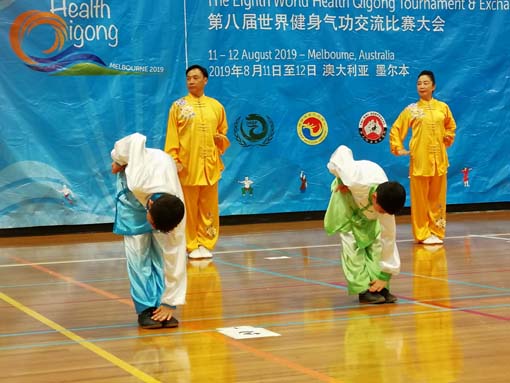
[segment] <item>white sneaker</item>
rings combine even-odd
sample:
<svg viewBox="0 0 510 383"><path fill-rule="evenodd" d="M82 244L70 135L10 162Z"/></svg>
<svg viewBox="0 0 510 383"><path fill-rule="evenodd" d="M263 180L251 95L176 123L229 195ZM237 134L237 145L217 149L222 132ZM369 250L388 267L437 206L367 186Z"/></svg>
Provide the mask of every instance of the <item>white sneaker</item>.
<svg viewBox="0 0 510 383"><path fill-rule="evenodd" d="M198 250L200 251L201 257L202 258L212 258L213 256L211 252L206 248L203 246L199 246Z"/></svg>
<svg viewBox="0 0 510 383"><path fill-rule="evenodd" d="M198 260L192 259L191 261L190 259L190 264L194 267L199 269L202 270L206 269L207 267L212 261L211 259L202 259Z"/></svg>
<svg viewBox="0 0 510 383"><path fill-rule="evenodd" d="M192 259L198 259L203 258L203 256L200 250L200 248L198 248L192 251L188 254L188 257Z"/></svg>
<svg viewBox="0 0 510 383"><path fill-rule="evenodd" d="M423 249L427 250L430 253L434 253L440 250L443 247L439 244L435 244L437 245L423 245Z"/></svg>
<svg viewBox="0 0 510 383"><path fill-rule="evenodd" d="M434 235L432 235L430 236L421 242L422 244L427 245L439 245L443 244L443 240Z"/></svg>

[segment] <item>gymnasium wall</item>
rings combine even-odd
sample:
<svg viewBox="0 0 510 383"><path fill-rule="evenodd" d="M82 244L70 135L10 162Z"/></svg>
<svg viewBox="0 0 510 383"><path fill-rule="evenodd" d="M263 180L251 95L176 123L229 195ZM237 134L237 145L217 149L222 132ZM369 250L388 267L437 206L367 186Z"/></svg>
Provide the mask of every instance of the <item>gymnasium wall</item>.
<svg viewBox="0 0 510 383"><path fill-rule="evenodd" d="M226 108L231 146L224 156L225 170L220 185L221 216L323 211L327 207L331 177L326 167L330 155L340 143L350 146L356 158L377 161L390 177L408 186L408 157L395 157L389 153L389 128L404 106L417 101L416 78L421 69L430 69L436 73L437 87L435 97L448 103L458 124L456 141L449 150L448 205L510 202L509 107L509 53L507 39L510 31L509 0L178 0L153 2L109 0L0 0L0 228L112 223L114 215L114 178L110 173L110 151L115 140L136 131L147 135L149 146L163 148L170 102L186 94L185 69L191 63L206 66L210 74L206 94L218 99ZM246 176L252 183L252 193L241 193Z"/></svg>

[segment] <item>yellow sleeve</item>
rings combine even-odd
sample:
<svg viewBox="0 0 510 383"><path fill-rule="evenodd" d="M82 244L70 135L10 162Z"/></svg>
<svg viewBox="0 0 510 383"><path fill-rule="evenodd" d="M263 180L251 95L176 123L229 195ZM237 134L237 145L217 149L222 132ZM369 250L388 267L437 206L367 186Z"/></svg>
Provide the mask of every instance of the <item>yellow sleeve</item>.
<svg viewBox="0 0 510 383"><path fill-rule="evenodd" d="M453 143L455 136L456 127L456 123L451 112L451 111L447 105L446 106L446 114L444 122L445 134L445 140L444 140L446 147L450 147Z"/></svg>
<svg viewBox="0 0 510 383"><path fill-rule="evenodd" d="M230 145L230 142L227 136L228 126L225 109L221 105L220 115L218 121L217 133L219 137L216 142L217 147L220 155L223 155L226 150Z"/></svg>
<svg viewBox="0 0 510 383"><path fill-rule="evenodd" d="M410 119L410 114L407 107L400 114L395 122L391 128L390 133L390 149L392 153L396 155L400 149L404 149L404 145L403 143L408 133L409 127L411 122Z"/></svg>
<svg viewBox="0 0 510 383"><path fill-rule="evenodd" d="M179 151L180 145L178 131L178 109L176 104L174 103L169 110L169 114L167 124L167 130L164 151L172 157L176 162L180 162L179 157Z"/></svg>

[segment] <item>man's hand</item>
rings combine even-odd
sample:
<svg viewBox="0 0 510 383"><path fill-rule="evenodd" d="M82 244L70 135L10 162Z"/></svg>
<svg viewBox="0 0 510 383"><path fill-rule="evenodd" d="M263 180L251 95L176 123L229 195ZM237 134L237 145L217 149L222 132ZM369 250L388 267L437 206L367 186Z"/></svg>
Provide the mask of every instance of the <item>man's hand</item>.
<svg viewBox="0 0 510 383"><path fill-rule="evenodd" d="M399 156L408 155L410 154L410 151L409 151L404 148L400 149L399 149L396 154Z"/></svg>
<svg viewBox="0 0 510 383"><path fill-rule="evenodd" d="M184 168L185 167L181 164L183 163L177 162L176 163L177 172L181 172Z"/></svg>
<svg viewBox="0 0 510 383"><path fill-rule="evenodd" d="M162 322L163 321L171 319L173 315L174 309L171 308L167 306L161 305L155 310L153 312L151 319Z"/></svg>
<svg viewBox="0 0 510 383"><path fill-rule="evenodd" d="M369 291L372 292L379 292L384 288L386 287L387 283L386 281L382 281L382 280L377 279L375 280L370 282L370 286Z"/></svg>

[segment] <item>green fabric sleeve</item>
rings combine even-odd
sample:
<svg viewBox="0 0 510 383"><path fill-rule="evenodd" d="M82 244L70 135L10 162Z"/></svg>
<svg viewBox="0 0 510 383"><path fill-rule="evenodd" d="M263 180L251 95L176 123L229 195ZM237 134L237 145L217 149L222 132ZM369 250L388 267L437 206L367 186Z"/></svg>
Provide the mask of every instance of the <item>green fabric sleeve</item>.
<svg viewBox="0 0 510 383"><path fill-rule="evenodd" d="M338 186L343 184L339 178L335 178L331 185L331 196L324 220L324 228L328 235L338 232L346 232L351 231L351 223L350 219L353 214L353 208L354 204L351 192L343 193L336 190Z"/></svg>
<svg viewBox="0 0 510 383"><path fill-rule="evenodd" d="M392 274L385 272L381 271L378 279L382 280L387 282L391 280Z"/></svg>

